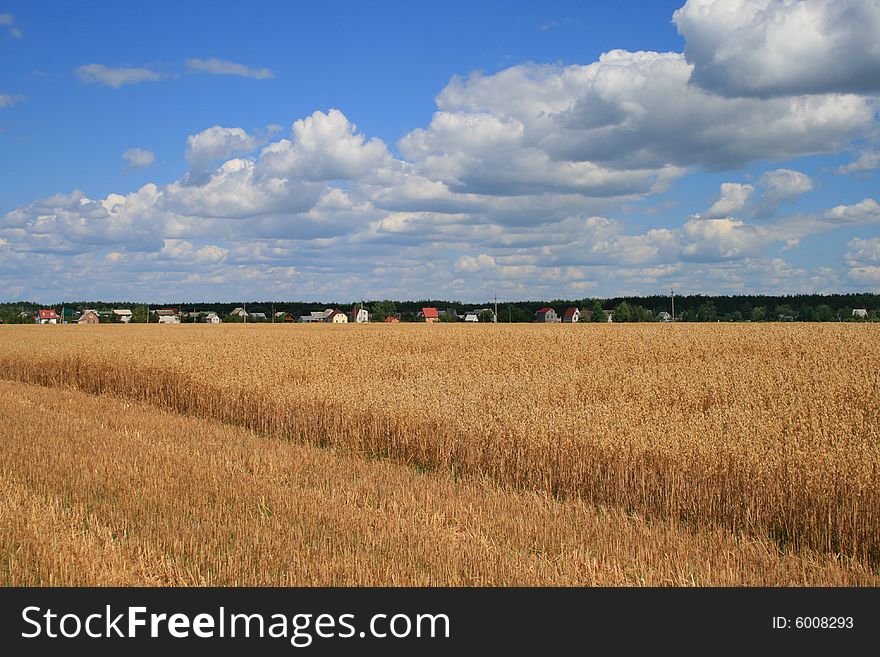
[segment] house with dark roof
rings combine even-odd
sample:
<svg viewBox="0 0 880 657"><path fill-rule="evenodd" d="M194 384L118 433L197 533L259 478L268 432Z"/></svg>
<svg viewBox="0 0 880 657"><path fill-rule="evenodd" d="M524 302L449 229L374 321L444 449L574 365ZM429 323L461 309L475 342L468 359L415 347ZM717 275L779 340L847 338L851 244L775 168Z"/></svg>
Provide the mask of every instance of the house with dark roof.
<svg viewBox="0 0 880 657"><path fill-rule="evenodd" d="M541 308L536 312L534 321L540 323L559 323L560 320L554 309L549 307Z"/></svg>
<svg viewBox="0 0 880 657"><path fill-rule="evenodd" d="M324 320L327 323L348 323L348 318L346 314L336 309L331 309L327 315Z"/></svg>
<svg viewBox="0 0 880 657"><path fill-rule="evenodd" d="M580 320L580 309L573 307L568 307L564 313L562 320L563 323L578 323Z"/></svg>
<svg viewBox="0 0 880 657"><path fill-rule="evenodd" d="M158 318L158 323L173 324L180 323L180 314L177 309L165 308L152 311Z"/></svg>

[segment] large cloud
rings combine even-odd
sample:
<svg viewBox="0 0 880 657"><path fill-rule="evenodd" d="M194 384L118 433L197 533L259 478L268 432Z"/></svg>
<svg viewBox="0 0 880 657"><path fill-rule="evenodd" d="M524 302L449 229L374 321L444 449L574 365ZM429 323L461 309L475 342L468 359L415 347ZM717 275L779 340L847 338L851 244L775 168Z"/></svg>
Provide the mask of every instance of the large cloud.
<svg viewBox="0 0 880 657"><path fill-rule="evenodd" d="M693 81L707 89L723 95L764 97L807 94L840 93L872 93L880 90L880 5L875 0L690 0L675 13L673 19L686 42L685 55L694 66Z"/></svg>
<svg viewBox="0 0 880 657"><path fill-rule="evenodd" d="M607 169L631 171L659 170L663 167L701 165L710 168L732 168L760 159L786 159L806 155L839 151L852 137L864 135L873 125L875 107L872 100L854 95L831 95L769 99L725 98L689 84L692 68L679 53L613 51L602 55L599 61L587 66L517 66L492 76L475 75L467 79L455 78L437 98L443 112L494 117L493 135L506 128L505 146L515 139L527 149L538 149L555 162L587 163ZM488 159L473 156L479 145L469 144L466 152L453 140L444 140L442 150L436 143L444 137L444 125L432 125L431 140L418 131L401 143L417 154L429 143L431 153L445 152L444 162L451 159L448 153L458 153L478 171Z"/></svg>

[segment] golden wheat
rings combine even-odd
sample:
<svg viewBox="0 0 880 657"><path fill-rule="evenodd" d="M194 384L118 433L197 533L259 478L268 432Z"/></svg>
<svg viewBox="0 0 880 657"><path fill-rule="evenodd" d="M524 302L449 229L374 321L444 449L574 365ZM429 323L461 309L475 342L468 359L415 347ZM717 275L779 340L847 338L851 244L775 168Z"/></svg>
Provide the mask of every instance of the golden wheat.
<svg viewBox="0 0 880 657"><path fill-rule="evenodd" d="M5 378L116 395L314 445L330 445L445 472L482 476L509 487L539 491L657 518L669 518L696 529L713 524L788 547L852 556L875 565L880 558L880 371L880 327L870 325L370 326L185 326L7 327L0 333L0 370Z"/></svg>
<svg viewBox="0 0 880 657"><path fill-rule="evenodd" d="M558 501L543 493L504 491L487 479L424 472L385 460L372 461L333 449L318 449L260 436L244 429L162 411L140 403L9 382L0 383L0 421L5 429L0 470L0 585L805 585L878 585L880 577L861 563L811 553L782 553L772 541L747 538L712 527L690 533L671 522L651 522L611 509L595 508L577 500Z"/></svg>

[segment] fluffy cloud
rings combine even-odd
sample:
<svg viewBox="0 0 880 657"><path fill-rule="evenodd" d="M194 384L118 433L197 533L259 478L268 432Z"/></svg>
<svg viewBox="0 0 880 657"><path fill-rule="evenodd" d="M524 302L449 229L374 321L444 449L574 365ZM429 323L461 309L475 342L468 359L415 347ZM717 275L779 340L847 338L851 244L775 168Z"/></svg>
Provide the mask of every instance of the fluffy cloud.
<svg viewBox="0 0 880 657"><path fill-rule="evenodd" d="M847 258L854 260L861 261L880 262L880 237L867 239L854 238L847 244L850 250L847 254Z"/></svg>
<svg viewBox="0 0 880 657"><path fill-rule="evenodd" d="M263 214L284 212L293 213L305 212L313 207L324 191L324 186L295 179L259 176L256 172L256 166L253 161L242 159L232 159L225 162L204 181L194 185L187 179L166 185L160 206L177 214L193 217L222 218L238 218L255 217Z"/></svg>
<svg viewBox="0 0 880 657"><path fill-rule="evenodd" d="M152 151L135 147L127 150L123 153L123 157L130 167L146 167L152 165L155 161L155 155Z"/></svg>
<svg viewBox="0 0 880 657"><path fill-rule="evenodd" d="M218 160L222 160L236 154L245 154L254 150L261 144L261 140L249 134L242 128L227 128L216 125L201 132L187 137L187 148L186 157L192 168L193 173L197 175L204 173Z"/></svg>
<svg viewBox="0 0 880 657"><path fill-rule="evenodd" d="M384 142L375 138L367 140L346 117L341 111L332 109L327 113L317 111L305 119L297 120L292 127L292 139L284 139L269 145L263 149L260 159L260 172L269 175L299 178L307 180L342 180L355 181L373 178L384 170L393 167L395 163Z"/></svg>
<svg viewBox="0 0 880 657"><path fill-rule="evenodd" d="M851 280L863 285L875 285L880 284L880 238L871 238L867 239L853 238L848 244L848 250L845 255L848 267L848 274Z"/></svg>
<svg viewBox="0 0 880 657"><path fill-rule="evenodd" d="M875 109L873 100L854 95L801 96L770 99L728 98L708 92L688 83L693 69L679 53L611 51L589 66L560 67L528 65L514 67L492 76L475 75L466 80L456 79L438 96L438 104L444 112L487 113L505 122L518 121L522 126L522 145L542 150L551 160L570 163L585 162L608 169L639 171L698 165L714 169L737 167L758 159L782 159L841 150L853 137L865 135L873 125ZM482 161L471 158L477 168Z"/></svg>
<svg viewBox="0 0 880 657"><path fill-rule="evenodd" d="M190 71L195 72L224 75L233 75L256 79L267 79L275 77L273 71L267 68L254 68L241 64L214 58L206 59L191 58L186 60L187 67Z"/></svg>
<svg viewBox="0 0 880 657"><path fill-rule="evenodd" d="M874 150L867 150L860 153L858 158L855 161L837 168L836 172L840 174L857 173L874 170L880 168L880 151Z"/></svg>
<svg viewBox="0 0 880 657"><path fill-rule="evenodd" d="M705 219L712 219L729 217L738 214L744 207L754 192L754 186L746 184L731 183L722 183L719 199L701 216Z"/></svg>
<svg viewBox="0 0 880 657"><path fill-rule="evenodd" d="M147 68L113 68L94 63L78 67L75 72L82 83L92 83L105 85L117 89L127 84L133 84L146 81L159 81L162 76L158 73Z"/></svg>
<svg viewBox="0 0 880 657"><path fill-rule="evenodd" d="M760 202L755 209L754 215L759 218L765 218L774 214L781 203L794 200L803 194L813 189L813 181L804 173L789 169L778 169L763 174L760 178L758 184L763 191Z"/></svg>
<svg viewBox="0 0 880 657"><path fill-rule="evenodd" d="M812 0L808 2L789 0L689 0L672 16L677 28L686 41L685 56L694 65L692 81L707 89L727 96L774 96L829 93L868 93L880 91L880 5L873 0Z"/></svg>

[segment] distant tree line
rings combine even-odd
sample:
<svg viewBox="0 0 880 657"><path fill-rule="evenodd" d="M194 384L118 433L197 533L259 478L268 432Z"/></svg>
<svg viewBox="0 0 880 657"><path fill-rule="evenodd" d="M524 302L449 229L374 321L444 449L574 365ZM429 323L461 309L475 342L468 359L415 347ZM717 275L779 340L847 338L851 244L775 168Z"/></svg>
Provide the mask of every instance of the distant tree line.
<svg viewBox="0 0 880 657"><path fill-rule="evenodd" d="M124 307L132 310L134 323L146 322L150 311L165 308L174 308L182 312L215 312L225 321L242 321L231 314L235 308L244 307L248 313L263 313L270 322L274 312L287 312L295 317L329 308L335 308L347 313L361 305L371 312L371 320L380 321L393 316L402 321L418 321L418 312L425 307L434 307L440 310L452 310L459 315L476 308L494 308L494 301L477 304L465 304L456 300L429 299L413 301L403 301L384 299L354 303L283 301L250 301L234 303L196 302L152 304L98 301L74 301L51 305L43 305L25 301L0 303L0 319L5 323L27 323L40 308L54 308L60 315L63 308L69 321L72 312L90 308L101 310ZM812 322L843 321L880 321L880 294L850 294L773 296L769 295L738 295L730 296L692 295L675 297L675 318L687 322L797 321ZM656 295L640 297L562 299L509 302L498 302L498 322L533 322L538 308L552 306L560 315L569 307L581 308L583 322L606 322L608 312L612 312L614 322L641 322L658 321L662 313L672 313L671 297ZM865 309L867 316L863 318L853 316L853 309ZM451 314L441 314L441 321L455 320ZM190 316L182 316L182 322L198 321ZM491 313L484 313L480 321L491 320Z"/></svg>

